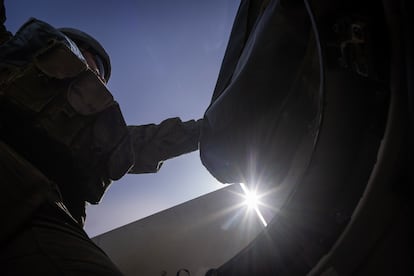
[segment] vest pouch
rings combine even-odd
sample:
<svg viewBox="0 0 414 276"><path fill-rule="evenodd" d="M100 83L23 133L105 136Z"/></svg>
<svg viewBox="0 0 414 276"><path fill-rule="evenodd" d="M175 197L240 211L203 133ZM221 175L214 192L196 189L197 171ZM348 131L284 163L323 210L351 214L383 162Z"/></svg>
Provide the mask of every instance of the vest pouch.
<svg viewBox="0 0 414 276"><path fill-rule="evenodd" d="M8 104L14 106L12 108L21 116L25 114L29 117L31 117L43 110L45 106L49 104L59 93L63 91L62 88L61 83L54 81L41 72L37 67L30 63L26 68L20 69L15 69L10 72L9 80L5 83L3 88L4 100L8 102Z"/></svg>
<svg viewBox="0 0 414 276"><path fill-rule="evenodd" d="M75 77L88 68L86 61L82 59L82 57L75 54L68 46L61 42L54 40L50 41L50 46L44 50L40 51L35 57L33 62L38 69L47 76L52 78L59 79L64 79L71 78Z"/></svg>
<svg viewBox="0 0 414 276"><path fill-rule="evenodd" d="M69 86L67 96L67 101L71 106L78 114L86 116L95 114L102 111L110 106L114 104L114 99L112 95L106 87L100 80L93 71L89 70L83 72L80 76L73 80Z"/></svg>
<svg viewBox="0 0 414 276"><path fill-rule="evenodd" d="M87 65L64 44L56 41L51 46L44 49L34 57L34 61L22 67L9 68L10 75L5 83L4 94L21 112L29 112L31 116L35 113L38 113L42 110L58 95L66 92L65 83L64 79L74 78L82 72L87 70Z"/></svg>

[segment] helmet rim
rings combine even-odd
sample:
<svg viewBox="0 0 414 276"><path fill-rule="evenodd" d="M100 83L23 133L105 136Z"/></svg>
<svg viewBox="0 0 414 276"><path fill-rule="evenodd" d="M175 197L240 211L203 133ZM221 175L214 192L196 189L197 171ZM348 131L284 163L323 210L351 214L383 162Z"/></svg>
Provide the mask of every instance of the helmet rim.
<svg viewBox="0 0 414 276"><path fill-rule="evenodd" d="M76 43L87 44L94 52L94 53L101 57L104 67L105 72L104 75L105 81L108 82L111 74L111 67L110 58L108 54L105 50L103 46L94 38L90 35L84 32L77 29L71 28L60 28L56 30L61 32L67 36L71 39Z"/></svg>

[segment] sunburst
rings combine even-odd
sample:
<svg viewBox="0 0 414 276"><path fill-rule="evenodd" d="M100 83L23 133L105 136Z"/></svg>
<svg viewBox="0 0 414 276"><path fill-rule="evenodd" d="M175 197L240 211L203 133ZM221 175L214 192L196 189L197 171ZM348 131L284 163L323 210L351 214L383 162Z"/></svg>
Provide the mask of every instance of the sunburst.
<svg viewBox="0 0 414 276"><path fill-rule="evenodd" d="M244 204L250 209L255 211L260 220L265 227L267 226L267 223L262 214L260 211L259 206L261 204L260 200L261 196L256 193L256 191L250 191L246 185L242 183L240 183L240 185L244 193L243 197L245 198Z"/></svg>

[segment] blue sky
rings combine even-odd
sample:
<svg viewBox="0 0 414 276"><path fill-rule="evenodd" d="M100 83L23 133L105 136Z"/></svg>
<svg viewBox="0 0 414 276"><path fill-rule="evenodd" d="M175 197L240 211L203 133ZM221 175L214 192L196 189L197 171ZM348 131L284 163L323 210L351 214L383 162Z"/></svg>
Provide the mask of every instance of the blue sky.
<svg viewBox="0 0 414 276"><path fill-rule="evenodd" d="M234 18L240 1L236 0L161 0L157 1L137 0L90 0L59 1L45 0L5 0L7 16L6 27L14 33L29 17L35 17L57 27L71 27L80 29L92 35L102 43L111 57L112 65L112 75L108 87L120 105L127 123L136 125L160 122L164 119L177 116L185 120L201 118L210 101ZM167 161L158 174L128 175L114 183L106 194L101 204L87 207L88 216L85 228L89 235L94 236L223 187L207 171L201 164L198 151Z"/></svg>

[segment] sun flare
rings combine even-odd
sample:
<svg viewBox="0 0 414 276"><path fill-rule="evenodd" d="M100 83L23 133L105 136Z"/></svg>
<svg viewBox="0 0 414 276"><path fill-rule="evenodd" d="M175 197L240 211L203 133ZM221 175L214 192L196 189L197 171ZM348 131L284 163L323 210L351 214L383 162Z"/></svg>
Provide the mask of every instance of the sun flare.
<svg viewBox="0 0 414 276"><path fill-rule="evenodd" d="M245 194L245 199L244 204L246 204L247 205L249 209L256 209L254 208L258 207L259 202L259 198L255 192L249 192Z"/></svg>
<svg viewBox="0 0 414 276"><path fill-rule="evenodd" d="M240 184L240 185L245 194L244 195L243 197L245 198L244 204L247 205L248 208L255 211L260 220L265 227L267 226L267 223L264 218L262 214L259 209L260 201L260 196L254 191L250 191L245 184L241 183Z"/></svg>

